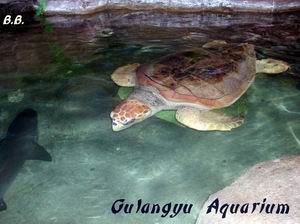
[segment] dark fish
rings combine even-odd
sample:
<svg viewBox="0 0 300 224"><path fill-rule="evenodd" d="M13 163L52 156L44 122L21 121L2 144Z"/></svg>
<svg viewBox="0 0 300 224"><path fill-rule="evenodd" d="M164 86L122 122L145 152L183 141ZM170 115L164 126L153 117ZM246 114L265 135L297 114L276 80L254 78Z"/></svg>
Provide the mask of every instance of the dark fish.
<svg viewBox="0 0 300 224"><path fill-rule="evenodd" d="M4 195L18 174L26 160L33 160L52 161L51 155L41 146L37 143L38 137L38 126L37 111L30 109L26 109L19 113L16 117L12 122L8 128L5 138L0 141L0 211L6 210L7 206L3 199Z"/></svg>

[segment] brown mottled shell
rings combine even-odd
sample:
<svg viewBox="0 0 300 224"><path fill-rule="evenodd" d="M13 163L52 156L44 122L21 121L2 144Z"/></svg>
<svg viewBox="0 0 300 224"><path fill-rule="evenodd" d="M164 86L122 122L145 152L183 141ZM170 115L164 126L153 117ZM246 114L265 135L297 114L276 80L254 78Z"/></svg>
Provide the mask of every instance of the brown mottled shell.
<svg viewBox="0 0 300 224"><path fill-rule="evenodd" d="M255 55L254 46L250 44L227 44L205 49L203 48L189 50L166 56L151 64L145 64L139 67L137 71L137 81L140 86L151 86L156 88L164 98L170 101L190 103L198 104L210 108L220 108L228 106L235 102L249 87L255 77L256 60Z"/></svg>

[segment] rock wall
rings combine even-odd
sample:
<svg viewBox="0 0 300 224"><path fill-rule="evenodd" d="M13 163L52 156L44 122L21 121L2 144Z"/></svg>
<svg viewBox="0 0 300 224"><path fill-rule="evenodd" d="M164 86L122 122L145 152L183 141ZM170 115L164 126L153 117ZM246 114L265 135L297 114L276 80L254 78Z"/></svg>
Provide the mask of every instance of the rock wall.
<svg viewBox="0 0 300 224"><path fill-rule="evenodd" d="M300 0L0 0L0 15L11 13L15 14L34 10L36 8L42 7L46 14L50 15L57 14L89 14L109 9L120 9L143 10L152 10L154 9L159 10L196 12L203 11L226 12L244 11L251 12L276 12L295 11L300 10Z"/></svg>
<svg viewBox="0 0 300 224"><path fill-rule="evenodd" d="M48 70L47 65L51 64L53 51L63 54L72 61L85 64L87 59L93 58L98 49L106 49L119 44L132 44L146 49L150 46L150 53L153 46L165 49L184 49L188 47L196 47L212 40L224 40L228 42L245 42L255 44L258 57L264 56L283 60L293 65L288 74L299 78L299 60L296 48L300 49L300 40L299 31L294 27L300 27L300 13L266 14L237 13L233 14L213 13L187 13L157 12L148 11L140 12L107 11L87 16L49 16L44 24L35 23L26 27L18 27L13 31L0 33L0 42L6 44L0 44L0 52L4 56L0 58L0 73L4 74L17 72L21 74L36 71L39 75ZM104 37L102 32L108 29L113 31L113 36ZM9 85L7 81L2 83L0 78L1 85ZM21 35L15 35L20 28Z"/></svg>
<svg viewBox="0 0 300 224"><path fill-rule="evenodd" d="M46 6L45 11L49 14L86 14L106 9L117 8L124 8L137 10L142 9L162 9L166 10L189 11L201 11L205 10L216 11L242 11L265 12L292 11L300 9L300 0L48 0Z"/></svg>
<svg viewBox="0 0 300 224"><path fill-rule="evenodd" d="M8 14L17 14L21 13L30 12L34 10L34 6L37 4L37 0L0 0L0 18L2 22L2 18L1 18L4 14L4 16Z"/></svg>

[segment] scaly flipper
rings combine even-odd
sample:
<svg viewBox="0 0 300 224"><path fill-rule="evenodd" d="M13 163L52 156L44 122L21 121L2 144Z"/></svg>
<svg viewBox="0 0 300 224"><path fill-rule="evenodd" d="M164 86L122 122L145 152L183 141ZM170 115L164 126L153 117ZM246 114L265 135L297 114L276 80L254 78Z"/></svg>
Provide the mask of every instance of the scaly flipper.
<svg viewBox="0 0 300 224"><path fill-rule="evenodd" d="M204 48L212 48L228 44L226 41L222 40L214 40L212 41L211 41L207 43L202 46Z"/></svg>
<svg viewBox="0 0 300 224"><path fill-rule="evenodd" d="M127 87L131 87L135 86L136 80L136 69L141 65L137 63L133 63L135 64L129 64L125 66L120 67L115 70L111 76L112 79L117 85Z"/></svg>
<svg viewBox="0 0 300 224"><path fill-rule="evenodd" d="M289 69L289 65L285 62L280 60L271 59L270 58L266 59L256 60L256 73L257 73L276 74L285 72L286 71Z"/></svg>
<svg viewBox="0 0 300 224"><path fill-rule="evenodd" d="M289 67L288 63L284 62L284 61L268 58L266 59L256 60L256 73L276 74L282 73L288 70L290 68ZM212 41L207 43L202 46L204 48L213 48L228 44L227 43L227 42L223 40L214 40Z"/></svg>
<svg viewBox="0 0 300 224"><path fill-rule="evenodd" d="M193 108L181 108L183 109L178 109L176 113L176 117L177 121L188 127L201 131L229 131L234 128L236 128L243 124L244 120L244 118L227 115L225 113L209 111L201 111L197 109Z"/></svg>

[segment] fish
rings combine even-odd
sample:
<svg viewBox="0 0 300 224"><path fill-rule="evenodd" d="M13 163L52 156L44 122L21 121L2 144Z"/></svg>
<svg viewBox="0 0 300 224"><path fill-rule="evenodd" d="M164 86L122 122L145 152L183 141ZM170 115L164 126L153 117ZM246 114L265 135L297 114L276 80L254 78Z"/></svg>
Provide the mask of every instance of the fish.
<svg viewBox="0 0 300 224"><path fill-rule="evenodd" d="M6 136L0 141L0 212L7 209L7 205L3 199L5 194L21 170L26 160L31 160L52 161L52 157L46 150L46 149L37 143L38 139L38 115L36 111L30 108L25 109L18 114L10 124L7 130Z"/></svg>

